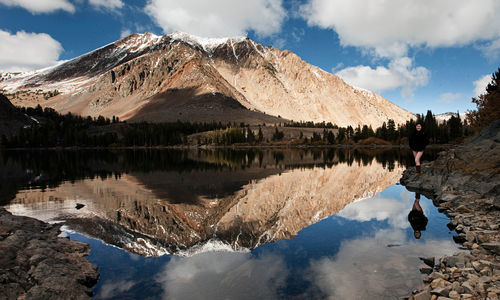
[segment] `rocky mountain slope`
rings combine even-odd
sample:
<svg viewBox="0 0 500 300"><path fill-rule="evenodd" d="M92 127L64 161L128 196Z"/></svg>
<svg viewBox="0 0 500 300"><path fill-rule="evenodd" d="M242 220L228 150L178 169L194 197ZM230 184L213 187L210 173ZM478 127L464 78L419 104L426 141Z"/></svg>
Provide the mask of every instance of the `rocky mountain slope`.
<svg viewBox="0 0 500 300"><path fill-rule="evenodd" d="M28 126L37 121L17 111L8 98L1 94L0 95L0 138L3 134L7 137L17 132L20 128L24 126ZM0 145L2 142L0 139Z"/></svg>
<svg viewBox="0 0 500 300"><path fill-rule="evenodd" d="M292 52L263 46L247 38L204 39L183 33L177 33L161 36L146 33L131 35L118 41L56 66L33 72L18 74L0 74L0 86L15 105L33 106L39 104L52 107L59 111L95 116L102 115L109 117L115 115L131 121L154 121L199 120L244 121L252 124L281 122L285 119L299 121L331 122L340 126L365 124L377 127L390 118L401 124L414 116L410 113L372 92L355 88L348 85L338 77L305 62Z"/></svg>

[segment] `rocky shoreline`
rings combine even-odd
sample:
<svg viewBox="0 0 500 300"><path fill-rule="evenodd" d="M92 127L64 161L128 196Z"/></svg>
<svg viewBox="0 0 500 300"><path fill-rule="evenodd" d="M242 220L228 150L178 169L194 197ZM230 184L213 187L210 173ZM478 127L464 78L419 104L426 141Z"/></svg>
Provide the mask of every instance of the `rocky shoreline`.
<svg viewBox="0 0 500 300"><path fill-rule="evenodd" d="M453 238L465 251L440 258L435 265L433 258L425 260L429 267L420 268L422 272L430 273L424 279L425 287L415 291L407 299L421 300L426 299L499 299L500 293L500 129L500 120L497 120L465 143L440 155L434 162L422 164L422 176L416 176L414 167L404 172L401 182L408 190L421 193L431 199L441 212L445 213L450 219L448 227L458 233Z"/></svg>
<svg viewBox="0 0 500 300"><path fill-rule="evenodd" d="M91 246L59 236L60 232L60 225L46 223L32 218L13 215L3 208L0 208L0 282L2 286L0 290L0 299L90 299L92 295L92 286L96 284L99 276L96 266L90 263L86 258L90 251Z"/></svg>

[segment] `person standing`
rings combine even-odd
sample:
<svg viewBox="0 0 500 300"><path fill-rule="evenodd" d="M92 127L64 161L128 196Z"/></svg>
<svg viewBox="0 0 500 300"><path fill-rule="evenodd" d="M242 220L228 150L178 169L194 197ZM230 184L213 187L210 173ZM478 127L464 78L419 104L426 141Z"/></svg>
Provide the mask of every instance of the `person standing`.
<svg viewBox="0 0 500 300"><path fill-rule="evenodd" d="M423 154L425 147L429 144L428 138L422 128L422 124L417 122L415 129L416 129L411 135L409 139L409 145L411 150L412 150L416 166L416 175L420 177L421 171L421 167L420 160Z"/></svg>

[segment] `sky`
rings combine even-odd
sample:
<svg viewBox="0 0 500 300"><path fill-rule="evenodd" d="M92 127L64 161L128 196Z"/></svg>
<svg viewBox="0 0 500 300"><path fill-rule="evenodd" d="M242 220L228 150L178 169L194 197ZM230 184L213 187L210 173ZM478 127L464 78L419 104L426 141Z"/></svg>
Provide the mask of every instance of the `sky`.
<svg viewBox="0 0 500 300"><path fill-rule="evenodd" d="M68 60L113 42L132 33L150 32L159 35L180 31L203 37L223 37L246 36L264 45L293 51L307 62L339 76L349 84L376 92L392 102L414 113L425 113L429 110L436 114L447 112L465 112L476 108L470 99L483 92L492 75L500 66L500 0L233 0L0 0L0 70L7 72L36 70Z"/></svg>

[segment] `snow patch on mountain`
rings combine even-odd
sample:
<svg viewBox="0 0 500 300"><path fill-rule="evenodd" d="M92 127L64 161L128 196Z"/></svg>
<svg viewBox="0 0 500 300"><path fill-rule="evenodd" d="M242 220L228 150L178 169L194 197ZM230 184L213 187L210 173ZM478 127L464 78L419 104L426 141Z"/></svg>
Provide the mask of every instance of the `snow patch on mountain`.
<svg viewBox="0 0 500 300"><path fill-rule="evenodd" d="M325 81L325 78L323 77L323 73L327 73L327 72L318 67L312 66L310 70L319 80L324 81Z"/></svg>
<svg viewBox="0 0 500 300"><path fill-rule="evenodd" d="M18 90L22 90L36 92L34 91L48 92L56 90L61 93L67 94L76 92L78 90L83 86L95 80L95 78L91 78L83 77L74 78L63 81L56 82L44 84L40 84L30 88L26 87L30 84L31 79L37 76L46 73L41 71L38 73L26 74L22 73L12 77L4 84L2 84L2 80L0 80L0 90L4 90L5 92L10 93L14 92ZM49 67L54 69L55 67Z"/></svg>
<svg viewBox="0 0 500 300"><path fill-rule="evenodd" d="M373 98L375 97L375 93L369 90L359 87L353 85L351 86L355 89L354 90L368 97Z"/></svg>
<svg viewBox="0 0 500 300"><path fill-rule="evenodd" d="M435 118L438 123L442 123L449 120L452 116L457 116L457 113L449 112L445 112L447 113L443 113L434 115ZM461 120L464 120L466 116L465 113L464 113L459 114Z"/></svg>
<svg viewBox="0 0 500 300"><path fill-rule="evenodd" d="M48 67L41 69L32 71L15 73L2 73L0 76L0 89L4 90L8 92L12 92L29 83L29 80L35 77L47 74L52 71L57 67L63 64L68 61L60 61L59 63L53 66Z"/></svg>
<svg viewBox="0 0 500 300"><path fill-rule="evenodd" d="M125 49L131 52L137 52L153 46L160 42L162 40L162 36L159 36L152 33L147 32L143 34L134 34L128 37L123 39L123 43L119 45L122 49Z"/></svg>
<svg viewBox="0 0 500 300"><path fill-rule="evenodd" d="M175 32L168 35L173 41L181 41L191 45L195 47L199 47L208 52L212 51L221 45L225 44L229 42L232 44L242 42L247 38L242 36L240 37L230 37L214 38L210 38L200 37L183 32Z"/></svg>

